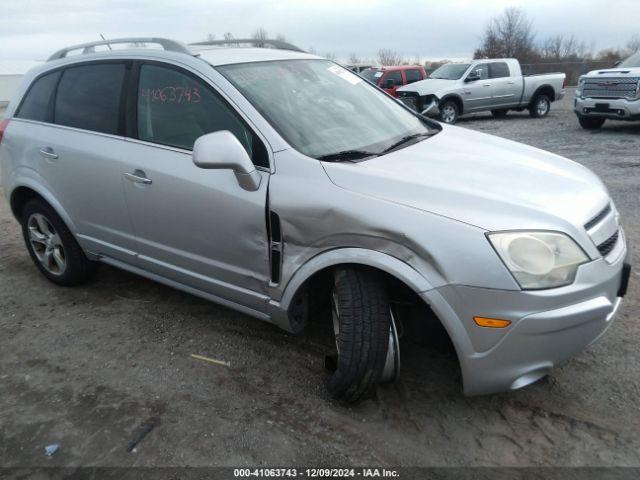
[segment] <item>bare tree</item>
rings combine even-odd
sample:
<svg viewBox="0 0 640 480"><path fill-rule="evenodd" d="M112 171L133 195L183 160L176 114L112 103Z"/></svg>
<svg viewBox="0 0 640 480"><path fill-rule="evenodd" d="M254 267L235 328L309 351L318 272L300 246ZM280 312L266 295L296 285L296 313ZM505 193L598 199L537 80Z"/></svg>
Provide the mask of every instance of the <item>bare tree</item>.
<svg viewBox="0 0 640 480"><path fill-rule="evenodd" d="M326 52L324 55L325 58L332 61L336 61L337 60L337 56L332 52Z"/></svg>
<svg viewBox="0 0 640 480"><path fill-rule="evenodd" d="M378 50L378 61L381 65L386 66L390 66L399 65L402 63L403 59L400 54L393 50L385 48Z"/></svg>
<svg viewBox="0 0 640 480"><path fill-rule="evenodd" d="M537 56L534 43L535 35L532 29L532 23L528 18L525 11L521 8L509 7L499 16L494 18L487 24L481 45L474 54L474 58L489 58L512 57L525 62L533 60Z"/></svg>
<svg viewBox="0 0 640 480"><path fill-rule="evenodd" d="M281 34L277 34L275 38L277 40L283 42L287 42L285 35Z"/></svg>
<svg viewBox="0 0 640 480"><path fill-rule="evenodd" d="M214 41L216 38L215 34L209 33L208 32L206 40L210 41Z"/></svg>
<svg viewBox="0 0 640 480"><path fill-rule="evenodd" d="M226 32L224 35L224 40L227 41L232 41L234 38L233 34L230 32Z"/></svg>
<svg viewBox="0 0 640 480"><path fill-rule="evenodd" d="M268 34L266 30L262 27L257 28L252 35L252 39L254 40L253 45L254 46L260 48L265 48L265 42L268 38Z"/></svg>
<svg viewBox="0 0 640 480"><path fill-rule="evenodd" d="M359 58L357 54L352 52L352 53L349 54L349 64L353 65L357 65L361 63L361 59Z"/></svg>
<svg viewBox="0 0 640 480"><path fill-rule="evenodd" d="M629 41L626 46L627 51L628 50L629 54L632 54L636 52L636 51L640 51L640 34L635 34Z"/></svg>

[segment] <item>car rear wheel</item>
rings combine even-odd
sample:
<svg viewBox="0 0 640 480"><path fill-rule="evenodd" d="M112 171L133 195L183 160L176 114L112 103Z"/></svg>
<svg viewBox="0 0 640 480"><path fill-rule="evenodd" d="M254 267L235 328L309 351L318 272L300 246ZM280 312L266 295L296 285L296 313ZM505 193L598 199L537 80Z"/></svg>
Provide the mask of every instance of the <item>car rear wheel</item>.
<svg viewBox="0 0 640 480"><path fill-rule="evenodd" d="M529 109L530 115L533 118L540 118L545 117L550 112L551 102L548 96L544 94L539 94L533 100Z"/></svg>
<svg viewBox="0 0 640 480"><path fill-rule="evenodd" d="M439 116L439 120L444 123L450 124L454 124L457 122L459 115L459 109L457 103L451 100L448 100L441 104L439 108L440 112Z"/></svg>
<svg viewBox="0 0 640 480"><path fill-rule="evenodd" d="M605 118L601 118L585 117L579 116L578 119L580 124L583 129L592 130L596 130L601 128L605 122Z"/></svg>
<svg viewBox="0 0 640 480"><path fill-rule="evenodd" d="M491 110L493 117L498 118L504 118L507 116L508 110L509 109L498 109L494 110Z"/></svg>
<svg viewBox="0 0 640 480"><path fill-rule="evenodd" d="M63 221L51 207L42 200L34 199L27 203L22 212L22 229L25 242L30 255L35 265L45 277L54 283L64 286L70 286L79 284L87 280L95 267L95 263L88 259Z"/></svg>
<svg viewBox="0 0 640 480"><path fill-rule="evenodd" d="M396 333L392 318L392 312L384 281L378 273L370 269L358 267L345 267L335 270L331 299L332 319L337 355L335 370L328 381L328 389L335 398L347 402L356 402L372 393L378 383L395 379L399 369L399 350Z"/></svg>

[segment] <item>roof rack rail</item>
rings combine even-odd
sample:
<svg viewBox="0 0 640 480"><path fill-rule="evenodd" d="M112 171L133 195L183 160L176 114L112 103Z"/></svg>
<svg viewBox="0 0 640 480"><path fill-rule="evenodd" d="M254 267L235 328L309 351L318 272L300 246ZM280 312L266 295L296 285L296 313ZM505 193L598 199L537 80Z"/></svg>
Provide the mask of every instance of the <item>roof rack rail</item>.
<svg viewBox="0 0 640 480"><path fill-rule="evenodd" d="M67 47L57 51L49 57L47 61L51 61L67 57L69 52L82 49L82 54L95 53L95 48L93 47L107 45L110 49L110 45L127 43L132 44L148 43L157 44L163 47L165 51L184 53L189 55L193 55L186 45L176 41L164 38L156 37L131 37L129 38L123 38L95 41Z"/></svg>
<svg viewBox="0 0 640 480"><path fill-rule="evenodd" d="M250 44L254 46L258 45L267 46L267 45L278 49L295 51L300 52L306 52L298 47L285 41L265 39L230 39L228 40L209 40L188 44L191 46L213 46L234 45L238 46L241 44Z"/></svg>

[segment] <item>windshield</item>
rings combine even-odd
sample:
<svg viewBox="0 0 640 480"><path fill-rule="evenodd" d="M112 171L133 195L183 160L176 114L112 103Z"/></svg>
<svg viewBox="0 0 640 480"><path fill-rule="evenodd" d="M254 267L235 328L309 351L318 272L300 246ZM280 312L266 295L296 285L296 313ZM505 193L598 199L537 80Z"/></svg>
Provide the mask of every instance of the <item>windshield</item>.
<svg viewBox="0 0 640 480"><path fill-rule="evenodd" d="M366 157L363 153L381 154L406 137L433 134L439 131L404 107L398 102L348 70L332 62L324 60L285 60L226 65L217 68L253 105L290 145L303 154L316 158L357 151L360 158Z"/></svg>
<svg viewBox="0 0 640 480"><path fill-rule="evenodd" d="M378 84L377 83L382 76L384 72L380 70L376 69L372 69L370 68L365 70L360 73L361 77L362 76L367 80L374 84Z"/></svg>
<svg viewBox="0 0 640 480"><path fill-rule="evenodd" d="M428 77L434 79L439 79L456 80L460 79L467 69L469 68L470 64L446 64L438 68Z"/></svg>
<svg viewBox="0 0 640 480"><path fill-rule="evenodd" d="M639 51L634 54L619 64L618 67L627 68L640 68L640 51Z"/></svg>

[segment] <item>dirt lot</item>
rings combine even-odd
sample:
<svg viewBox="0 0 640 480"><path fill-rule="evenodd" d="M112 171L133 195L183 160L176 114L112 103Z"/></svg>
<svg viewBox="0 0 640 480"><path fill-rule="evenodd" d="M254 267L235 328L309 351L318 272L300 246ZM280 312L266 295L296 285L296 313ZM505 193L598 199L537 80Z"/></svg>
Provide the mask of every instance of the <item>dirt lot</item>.
<svg viewBox="0 0 640 480"><path fill-rule="evenodd" d="M406 466L533 465L640 466L640 322L640 276L635 266L630 292L613 327L601 341L554 371L551 377L518 392L475 398L463 398L455 356L449 350L408 345L403 352L403 375L399 384L380 388L376 399L350 408L331 401L323 387L323 339L315 331L297 338L248 317L126 273L105 267L90 285L73 289L56 288L38 273L25 252L18 226L0 199L0 461L2 466L67 465L117 466L308 465L402 465ZM532 120L523 112L497 121L484 114L460 121L462 126L517 140L570 157L594 170L606 183L623 216L628 237L640 246L640 124L608 123L600 133L582 131L566 101L554 107L548 119ZM126 451L129 441L147 420L158 424L132 454ZM230 368L193 360L192 353L229 361ZM62 449L50 459L43 456L43 445L59 443Z"/></svg>

